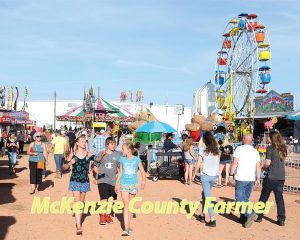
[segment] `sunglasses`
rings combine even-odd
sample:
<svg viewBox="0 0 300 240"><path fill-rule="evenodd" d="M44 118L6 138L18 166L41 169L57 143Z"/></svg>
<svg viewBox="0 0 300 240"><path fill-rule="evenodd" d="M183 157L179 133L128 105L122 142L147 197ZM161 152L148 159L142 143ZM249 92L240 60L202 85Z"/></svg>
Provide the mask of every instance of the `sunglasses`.
<svg viewBox="0 0 300 240"><path fill-rule="evenodd" d="M42 137L40 136L35 136L38 137Z"/></svg>

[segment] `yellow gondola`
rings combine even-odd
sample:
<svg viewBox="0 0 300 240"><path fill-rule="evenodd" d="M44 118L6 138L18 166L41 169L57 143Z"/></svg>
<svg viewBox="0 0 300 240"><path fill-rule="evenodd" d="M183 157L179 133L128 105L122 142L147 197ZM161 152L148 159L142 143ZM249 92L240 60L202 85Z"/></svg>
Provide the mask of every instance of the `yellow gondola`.
<svg viewBox="0 0 300 240"><path fill-rule="evenodd" d="M235 27L231 28L231 29L229 33L230 33L230 36L237 36L239 31L239 28L238 27Z"/></svg>
<svg viewBox="0 0 300 240"><path fill-rule="evenodd" d="M270 60L271 56L270 51L266 50L262 51L259 53L259 60L262 61L266 61Z"/></svg>

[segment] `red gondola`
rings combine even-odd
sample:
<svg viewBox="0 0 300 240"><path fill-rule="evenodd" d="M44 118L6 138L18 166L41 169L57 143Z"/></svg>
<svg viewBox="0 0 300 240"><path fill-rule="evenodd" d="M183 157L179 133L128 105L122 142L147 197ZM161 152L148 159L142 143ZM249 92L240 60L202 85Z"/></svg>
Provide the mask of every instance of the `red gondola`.
<svg viewBox="0 0 300 240"><path fill-rule="evenodd" d="M262 88L262 89L257 90L256 93L258 93L263 94L267 92L267 90Z"/></svg>
<svg viewBox="0 0 300 240"><path fill-rule="evenodd" d="M257 17L257 15L255 14L248 14L247 19L256 19Z"/></svg>

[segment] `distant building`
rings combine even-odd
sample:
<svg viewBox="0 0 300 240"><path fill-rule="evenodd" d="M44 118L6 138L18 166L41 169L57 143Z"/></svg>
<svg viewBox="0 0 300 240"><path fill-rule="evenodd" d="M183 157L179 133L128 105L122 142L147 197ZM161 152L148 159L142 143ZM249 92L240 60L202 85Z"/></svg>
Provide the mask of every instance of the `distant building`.
<svg viewBox="0 0 300 240"><path fill-rule="evenodd" d="M202 114L206 117L210 115L212 111L214 111L216 107L216 100L215 89L214 84L213 84L209 82L202 86L201 88L194 92L193 101L193 112L198 112Z"/></svg>
<svg viewBox="0 0 300 240"><path fill-rule="evenodd" d="M137 103L110 101L110 103L127 111L133 114L135 114L146 109L152 112L157 119L170 125L176 129L178 122L178 115L174 113L175 105L171 105L147 104L139 102ZM43 127L44 125L48 128L52 128L54 121L54 100L45 100L43 101L28 101L27 104L26 110L29 114L31 119L35 121L38 126ZM58 100L56 106L56 116L62 115L69 111L72 111L72 109L79 107L83 104L81 100ZM192 111L191 107L184 107L184 114L179 116L179 131L184 130L185 128L185 124L190 123L191 119ZM56 121L56 128L59 128L64 125L71 126L75 126L77 124L60 121Z"/></svg>

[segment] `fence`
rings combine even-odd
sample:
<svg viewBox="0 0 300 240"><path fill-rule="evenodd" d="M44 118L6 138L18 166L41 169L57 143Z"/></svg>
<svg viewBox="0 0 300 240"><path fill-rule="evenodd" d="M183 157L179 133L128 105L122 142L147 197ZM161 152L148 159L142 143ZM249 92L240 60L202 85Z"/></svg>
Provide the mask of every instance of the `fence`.
<svg viewBox="0 0 300 240"><path fill-rule="evenodd" d="M292 152L291 151L288 155L287 159L285 160L285 164L286 170L285 168L286 173L286 177L285 182L284 191L298 193L300 193L300 153ZM148 152L147 157L149 166L151 162L156 160L156 153L162 149L153 149L149 151ZM194 143L195 157L198 158L198 154L199 150L198 147L198 143ZM233 147L235 147L241 144L239 143L238 143Z"/></svg>
<svg viewBox="0 0 300 240"><path fill-rule="evenodd" d="M286 162L285 166L286 168L286 177L285 182L284 191L300 193L300 154L295 152L291 152L290 154L289 152L287 159L285 160Z"/></svg>

